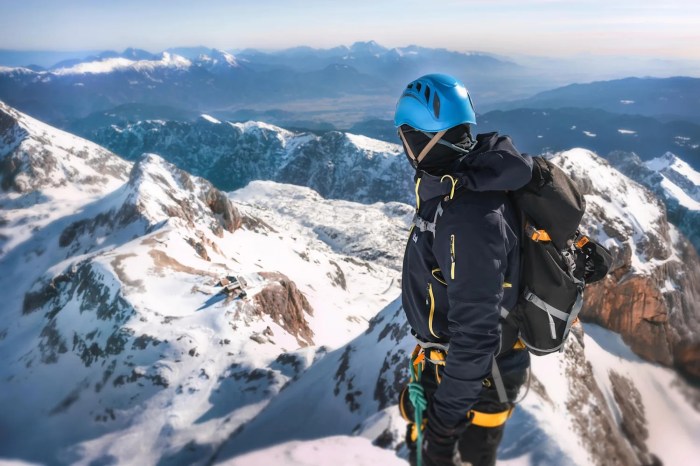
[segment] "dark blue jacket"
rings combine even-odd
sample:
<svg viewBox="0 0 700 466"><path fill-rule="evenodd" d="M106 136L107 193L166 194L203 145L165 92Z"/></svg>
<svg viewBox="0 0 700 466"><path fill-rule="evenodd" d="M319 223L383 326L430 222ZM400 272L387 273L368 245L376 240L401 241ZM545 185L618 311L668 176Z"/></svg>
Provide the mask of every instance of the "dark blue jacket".
<svg viewBox="0 0 700 466"><path fill-rule="evenodd" d="M478 398L483 380L491 374L493 356L499 353L501 340L500 306L511 309L516 302L519 282L519 230L517 216L507 197L506 191L518 189L531 179L532 159L517 152L508 137L490 133L477 136L477 143L473 149L449 175L438 177L420 171L416 173L417 214L421 220L412 228L405 252L402 277L402 301L408 320L418 338L424 341L450 342L443 379L433 399L435 412L446 425L453 425L461 421ZM499 358L499 368L504 372L528 365L527 351L519 351L517 356ZM434 223L434 234L431 230L430 223Z"/></svg>

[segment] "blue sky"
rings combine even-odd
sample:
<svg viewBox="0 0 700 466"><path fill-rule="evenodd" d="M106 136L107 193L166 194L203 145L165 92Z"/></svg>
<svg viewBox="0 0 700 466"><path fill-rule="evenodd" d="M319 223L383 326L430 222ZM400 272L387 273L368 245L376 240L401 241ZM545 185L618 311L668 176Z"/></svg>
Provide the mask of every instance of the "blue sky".
<svg viewBox="0 0 700 466"><path fill-rule="evenodd" d="M415 1L356 0L348 1L314 0L257 0L253 1L221 0L70 0L58 1L36 0L0 0L0 48L32 50L77 50L122 49L130 45L156 52L172 46L201 45L227 49L257 48L276 49L299 45L326 47L372 39L386 46L421 45L463 51L475 50L506 54L523 54L547 56L566 56L583 54L688 59L700 59L700 0L497 0L485 1L461 0Z"/></svg>

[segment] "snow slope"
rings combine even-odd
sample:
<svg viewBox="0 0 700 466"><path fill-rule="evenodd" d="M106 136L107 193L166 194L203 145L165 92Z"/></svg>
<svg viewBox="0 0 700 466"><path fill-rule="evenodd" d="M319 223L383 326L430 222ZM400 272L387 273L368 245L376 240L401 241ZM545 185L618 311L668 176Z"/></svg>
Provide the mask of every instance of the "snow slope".
<svg viewBox="0 0 700 466"><path fill-rule="evenodd" d="M47 464L330 464L405 464L404 425L395 403L407 376L407 357L413 345L399 300L399 268L412 208L400 203L361 204L324 198L309 188L258 180L227 197L202 178L193 177L151 153L131 163L4 107L0 110L1 212L0 289L5 290L0 316L0 459ZM534 359L531 389L508 425L498 459L508 465L589 465L650 463L653 454L669 465L698 455L698 390L690 387L671 370L641 360L613 333L587 324L585 337L577 330L563 354ZM613 191L590 198L596 214L648 245L660 233L653 201L603 166L596 171L596 188L614 187L647 209L629 214ZM234 274L247 281L245 298L220 294L219 277ZM656 260L675 251L639 249L638 259ZM374 141L354 141L352 146L371 151ZM634 273L655 273L642 265Z"/></svg>
<svg viewBox="0 0 700 466"><path fill-rule="evenodd" d="M696 211L700 211L700 174L684 161L678 157L671 153L667 153L661 157L645 162L645 165L650 169L660 174L663 178L661 185L669 197L677 199L680 205L690 210Z"/></svg>

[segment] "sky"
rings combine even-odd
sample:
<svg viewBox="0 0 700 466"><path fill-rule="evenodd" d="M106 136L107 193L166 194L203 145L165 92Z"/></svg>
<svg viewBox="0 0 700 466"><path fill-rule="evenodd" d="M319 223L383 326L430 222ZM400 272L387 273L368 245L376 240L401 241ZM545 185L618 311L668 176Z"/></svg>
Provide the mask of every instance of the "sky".
<svg viewBox="0 0 700 466"><path fill-rule="evenodd" d="M157 52L170 47L202 45L230 50L249 48L278 49L301 45L329 47L361 41L374 40L387 47L415 44L461 51L480 51L509 55L515 54L556 57L593 55L700 60L700 0L424 0L363 0L341 1L319 0L62 0L0 0L0 49L43 50L120 50L130 46Z"/></svg>

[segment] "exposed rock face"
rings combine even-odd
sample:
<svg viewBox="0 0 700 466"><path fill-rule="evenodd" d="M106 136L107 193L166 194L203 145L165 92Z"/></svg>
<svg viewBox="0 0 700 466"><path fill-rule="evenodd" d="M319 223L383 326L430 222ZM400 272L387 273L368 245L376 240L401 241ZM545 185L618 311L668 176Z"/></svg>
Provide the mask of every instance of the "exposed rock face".
<svg viewBox="0 0 700 466"><path fill-rule="evenodd" d="M254 297L258 315L267 314L277 323L295 337L301 346L313 345L313 334L303 314L313 315L313 309L306 298L298 289L295 283L286 276L278 272L260 272L261 276L271 282Z"/></svg>
<svg viewBox="0 0 700 466"><path fill-rule="evenodd" d="M43 310L46 322L41 332L42 339L39 345L41 361L45 363L56 363L60 355L68 352L70 348L82 361L86 367L100 360L120 354L134 333L123 325L134 313L134 309L123 296L120 290L113 289L103 283L105 271L88 260L74 265L47 282L37 282L31 291L27 292L24 300L23 313L28 314ZM96 322L95 331L86 332L76 331L67 323L73 318L69 315L75 311L74 305L80 313L90 313L83 320ZM26 364L32 364L30 358Z"/></svg>
<svg viewBox="0 0 700 466"><path fill-rule="evenodd" d="M700 329L698 302L700 298L700 261L693 247L680 236L674 246L679 256L684 258L683 262L676 260L668 260L647 275L633 272L629 259L623 259L624 264L601 282L587 287L581 318L593 322L619 333L635 353L647 360L657 362L667 366L675 366L685 375L699 374L696 361L700 358L700 345L698 341Z"/></svg>
<svg viewBox="0 0 700 466"><path fill-rule="evenodd" d="M669 344L668 331L668 309L658 288L650 277L632 276L620 281L613 276L602 283L593 285L586 289L585 306L581 316L586 320L621 333L625 342L629 344L634 352L646 359L670 366L673 361L672 349Z"/></svg>
<svg viewBox="0 0 700 466"><path fill-rule="evenodd" d="M583 221L584 231L600 241L610 250L614 258L614 270L605 280L587 287L581 316L584 320L596 323L621 334L624 341L642 358L669 366L677 365L683 373L694 373L692 362L700 357L693 355L700 332L700 260L693 247L667 220L664 207L654 194L642 186L623 177L604 160L587 151L569 151L558 156L555 161L579 183L586 197L588 207ZM684 356L678 360L680 347Z"/></svg>
<svg viewBox="0 0 700 466"><path fill-rule="evenodd" d="M686 344L681 342L676 346L676 351L674 357L675 364L680 373L687 379L696 385L700 385L700 343L698 342Z"/></svg>

